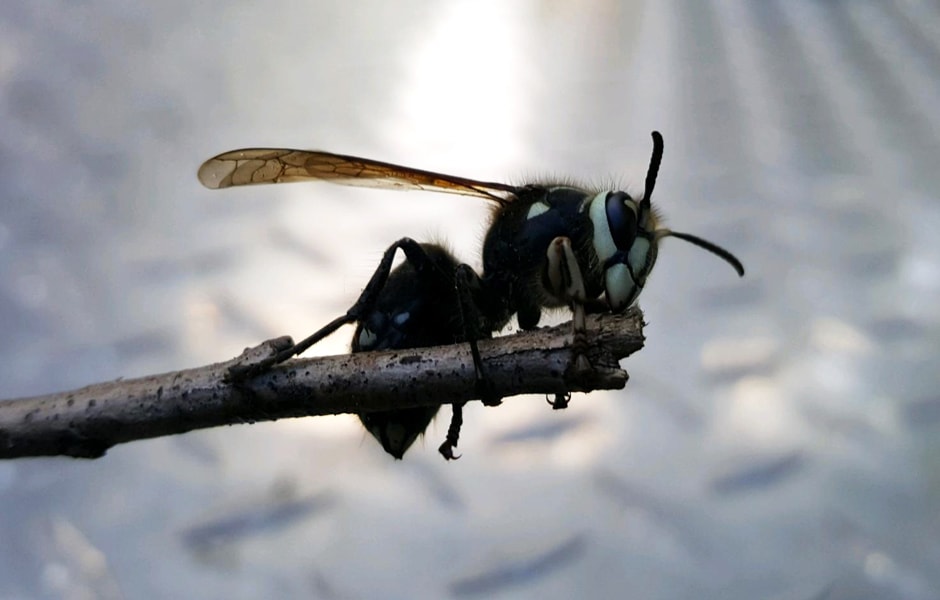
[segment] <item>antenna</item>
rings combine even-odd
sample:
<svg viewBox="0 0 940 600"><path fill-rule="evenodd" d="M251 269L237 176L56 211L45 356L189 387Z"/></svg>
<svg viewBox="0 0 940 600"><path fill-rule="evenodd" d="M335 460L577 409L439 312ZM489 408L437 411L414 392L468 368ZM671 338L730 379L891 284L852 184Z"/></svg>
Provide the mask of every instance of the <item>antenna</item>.
<svg viewBox="0 0 940 600"><path fill-rule="evenodd" d="M676 237L704 249L721 258L731 265L742 278L745 273L744 265L732 253L713 243L691 234L672 231L668 229L660 229L655 232L655 237L657 242L664 237Z"/></svg>
<svg viewBox="0 0 940 600"><path fill-rule="evenodd" d="M651 209L651 196L655 185L662 159L664 146L662 135L657 131L653 131L651 135L653 139L653 150L645 182L644 196L640 204L639 210L639 214L644 214Z"/></svg>

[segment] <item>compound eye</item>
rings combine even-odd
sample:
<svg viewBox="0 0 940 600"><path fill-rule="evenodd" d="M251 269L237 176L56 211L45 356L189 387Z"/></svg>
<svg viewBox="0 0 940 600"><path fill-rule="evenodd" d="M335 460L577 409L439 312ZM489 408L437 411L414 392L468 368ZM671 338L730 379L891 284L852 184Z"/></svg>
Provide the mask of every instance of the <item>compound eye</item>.
<svg viewBox="0 0 940 600"><path fill-rule="evenodd" d="M629 251L637 235L638 221L635 202L626 192L610 192L607 196L605 205L608 224L611 235L618 250Z"/></svg>

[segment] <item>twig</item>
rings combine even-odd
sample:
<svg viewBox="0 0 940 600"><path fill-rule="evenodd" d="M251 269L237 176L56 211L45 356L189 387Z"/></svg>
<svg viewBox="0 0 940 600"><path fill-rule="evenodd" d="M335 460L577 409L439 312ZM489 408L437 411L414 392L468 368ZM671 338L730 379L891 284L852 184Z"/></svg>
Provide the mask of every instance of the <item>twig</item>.
<svg viewBox="0 0 940 600"><path fill-rule="evenodd" d="M223 425L317 415L364 412L475 400L474 369L467 344L292 360L238 386L224 381L231 365L259 361L290 342L289 338L278 338L264 343L227 362L182 371L92 385L78 390L28 398L0 401L0 458L59 455L95 459L115 444ZM624 315L593 316L589 320L586 352L592 368L579 372L572 367L571 324L482 341L479 347L495 392L502 398L525 393L559 395L574 391L624 388L628 377L617 362L643 346L642 313L633 308Z"/></svg>

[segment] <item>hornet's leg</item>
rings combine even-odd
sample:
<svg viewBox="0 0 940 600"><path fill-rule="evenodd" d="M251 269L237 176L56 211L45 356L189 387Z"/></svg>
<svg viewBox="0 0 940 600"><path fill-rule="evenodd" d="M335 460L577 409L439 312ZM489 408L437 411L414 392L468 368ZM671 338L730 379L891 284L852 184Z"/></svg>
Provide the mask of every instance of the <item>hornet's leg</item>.
<svg viewBox="0 0 940 600"><path fill-rule="evenodd" d="M479 310L474 301L474 293L479 293L481 289L480 278L469 265L460 264L455 271L455 287L464 335L469 344L474 365L475 385L484 405L493 406L501 404L501 400L493 390L492 382L488 377L479 351L477 340L490 337L491 331L484 323ZM450 461L460 457L453 452L458 443L460 431L463 423L463 403L454 403L452 407L452 417L445 442L439 447L439 452Z"/></svg>
<svg viewBox="0 0 940 600"><path fill-rule="evenodd" d="M385 252L379 265L357 301L344 315L335 319L319 330L300 342L256 363L235 365L229 369L228 380L238 382L260 375L272 367L302 353L346 324L353 323L360 320L371 311L383 289L391 270L396 251L400 249L405 253L407 260L411 262L418 271L436 268L420 245L411 238L402 238L390 246Z"/></svg>
<svg viewBox="0 0 940 600"><path fill-rule="evenodd" d="M463 421L463 409L464 403L456 403L452 405L452 418L448 430L446 438L439 448L439 451L446 460L457 460L461 455L455 455L454 450L458 444L459 436Z"/></svg>
<svg viewBox="0 0 940 600"><path fill-rule="evenodd" d="M587 346L585 306L587 302L583 275L569 238L560 236L552 241L547 250L547 269L548 281L555 296L568 302L573 314L572 320L573 330L572 350L575 354L574 368L578 371L585 371L591 368L585 352ZM570 394L557 394L554 402L550 402L554 408L558 409L567 407Z"/></svg>
<svg viewBox="0 0 940 600"><path fill-rule="evenodd" d="M478 293L481 289L481 282L480 278L469 265L461 264L457 269L455 276L455 282L463 327L466 339L470 346L474 366L477 391L486 406L496 406L501 404L501 398L494 392L492 382L487 375L477 344L479 339L489 338L492 332L484 322L481 314L474 300L474 292Z"/></svg>

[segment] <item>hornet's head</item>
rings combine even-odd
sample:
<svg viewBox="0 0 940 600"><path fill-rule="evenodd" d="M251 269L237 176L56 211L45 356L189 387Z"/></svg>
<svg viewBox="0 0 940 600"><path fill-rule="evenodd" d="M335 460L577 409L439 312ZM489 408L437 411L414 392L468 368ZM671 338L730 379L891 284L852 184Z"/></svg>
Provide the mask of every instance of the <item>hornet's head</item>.
<svg viewBox="0 0 940 600"><path fill-rule="evenodd" d="M593 198L590 208L590 216L594 225L594 245L603 269L607 302L612 312L618 313L623 311L634 303L642 290L656 261L659 241L666 237L677 237L698 246L718 256L730 264L740 276L744 276L744 267L736 257L726 250L697 236L657 227L658 221L657 215L651 204L651 199L663 153L663 139L659 131L652 132L654 147L646 179L643 199L637 200L625 192L602 192Z"/></svg>

